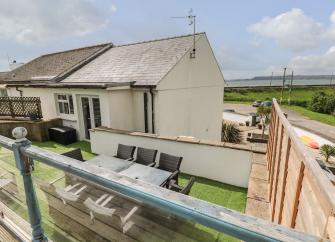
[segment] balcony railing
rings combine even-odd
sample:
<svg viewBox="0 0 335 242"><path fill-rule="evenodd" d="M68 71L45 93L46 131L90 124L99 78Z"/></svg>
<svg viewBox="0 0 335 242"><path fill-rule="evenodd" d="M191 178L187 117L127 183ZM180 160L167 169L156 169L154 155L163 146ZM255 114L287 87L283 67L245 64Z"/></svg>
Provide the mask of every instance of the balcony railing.
<svg viewBox="0 0 335 242"><path fill-rule="evenodd" d="M287 226L303 232L334 240L335 220L334 216L335 206L335 188L326 174L321 168L317 162L306 149L301 141L288 121L275 100L273 100L270 129L269 134L270 138L267 147L267 156L269 175L269 199L271 207L271 218L273 222Z"/></svg>
<svg viewBox="0 0 335 242"><path fill-rule="evenodd" d="M34 146L25 138L23 128L16 128L15 133L16 141L0 135L0 146L13 151L17 167L23 178L24 192L31 225L33 241L46 240L46 236L41 226L42 220L37 198L32 179L34 172L32 160L40 161L39 165L47 165L65 173L67 177L66 183L73 179L81 181L81 187L88 186L94 187L87 193L97 196L97 190L113 194L129 201L121 200L115 201L114 206L106 210L96 222L91 215L92 223L85 221L90 219L83 209L84 205L80 201L74 204L66 201L62 204L53 192L50 196L49 201L55 209L50 209L49 213L64 211L70 218L76 219L77 227L80 221L88 227L92 226L91 233L106 233L112 237L117 233L120 237L129 236L137 236L136 240L142 238L143 241L145 233L152 233L156 236L171 236L169 241L202 241L201 237L190 237L197 229L202 232L198 225L190 229L189 224L197 224L234 237L246 241L322 241L318 237L299 232L289 228L233 211L229 209L181 194L137 180L131 179L100 167L93 166ZM144 209L134 223L140 223L156 221L160 225L161 231L155 231L155 227L149 226L152 230L140 230L140 233L132 230L132 234L124 227L124 223L129 216L121 218L121 231L109 226L114 220L113 216L117 216L116 205L120 209L129 209L128 201ZM67 220L58 216L58 226L64 226L70 229L75 229L76 225L71 227ZM60 179L56 179L46 185L45 191L50 190L53 183ZM82 237L87 239L90 235L86 230ZM176 240L177 233L183 236ZM111 215L110 220L103 217ZM144 215L152 219L144 219ZM169 234L172 230L174 234ZM49 174L41 174L45 176Z"/></svg>

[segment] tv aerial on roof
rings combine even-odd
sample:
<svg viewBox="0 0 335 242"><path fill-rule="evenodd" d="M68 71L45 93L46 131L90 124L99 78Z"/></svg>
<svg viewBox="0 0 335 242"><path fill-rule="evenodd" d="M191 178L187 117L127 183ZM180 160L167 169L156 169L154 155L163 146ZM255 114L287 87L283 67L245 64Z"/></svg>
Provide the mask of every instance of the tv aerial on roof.
<svg viewBox="0 0 335 242"><path fill-rule="evenodd" d="M193 25L193 48L190 54L190 58L195 58L196 55L194 54L196 53L195 42L196 24L195 19L196 21L196 15L193 14L193 10L192 7L189 11L187 16L178 16L172 17L170 18L179 19L187 19L189 20L189 24L190 26Z"/></svg>

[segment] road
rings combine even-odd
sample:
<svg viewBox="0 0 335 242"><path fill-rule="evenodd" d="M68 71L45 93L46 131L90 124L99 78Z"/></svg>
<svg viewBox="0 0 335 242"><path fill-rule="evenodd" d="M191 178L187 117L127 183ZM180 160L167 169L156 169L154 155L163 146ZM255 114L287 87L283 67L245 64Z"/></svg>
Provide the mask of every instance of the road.
<svg viewBox="0 0 335 242"><path fill-rule="evenodd" d="M299 136L305 135L309 136L317 141L320 145L325 144L335 144L335 127L312 120L309 119L293 111L287 109L283 109L283 112L287 113L289 122L295 127L295 130ZM225 103L224 106L225 109L234 109L236 113L224 112L223 117L229 120L237 122L244 122L248 117L244 115L252 112L256 112L256 108L252 107L251 105L243 104L239 104Z"/></svg>

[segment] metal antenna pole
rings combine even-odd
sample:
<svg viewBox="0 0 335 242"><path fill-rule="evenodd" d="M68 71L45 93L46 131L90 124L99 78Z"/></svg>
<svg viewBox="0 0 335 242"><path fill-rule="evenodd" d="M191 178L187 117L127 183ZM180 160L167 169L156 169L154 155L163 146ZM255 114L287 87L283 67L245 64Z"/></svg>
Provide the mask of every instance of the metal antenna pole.
<svg viewBox="0 0 335 242"><path fill-rule="evenodd" d="M190 58L195 58L196 49L195 46L196 42L195 38L196 32L195 20L196 16L192 14L194 10L190 9L189 14L188 16L182 16L172 17L170 18L181 19L189 19L189 25L193 25L193 48L191 52L190 53Z"/></svg>
<svg viewBox="0 0 335 242"><path fill-rule="evenodd" d="M289 105L291 105L291 95L293 83L293 79L294 71L292 70L291 78L289 91L288 104Z"/></svg>
<svg viewBox="0 0 335 242"><path fill-rule="evenodd" d="M191 58L195 58L195 50L196 52L195 45L195 38L196 30L196 26L195 17L197 16L192 15L194 16L190 15L193 17L193 53L191 54Z"/></svg>
<svg viewBox="0 0 335 242"><path fill-rule="evenodd" d="M282 85L281 96L280 100L280 104L282 104L283 96L285 82L286 74L286 69L288 68L284 67L284 72Z"/></svg>

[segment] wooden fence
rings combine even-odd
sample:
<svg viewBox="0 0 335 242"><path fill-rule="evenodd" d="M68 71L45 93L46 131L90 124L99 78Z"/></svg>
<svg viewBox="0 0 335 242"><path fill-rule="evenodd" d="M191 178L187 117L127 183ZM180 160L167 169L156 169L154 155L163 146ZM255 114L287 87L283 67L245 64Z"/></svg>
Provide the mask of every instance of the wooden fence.
<svg viewBox="0 0 335 242"><path fill-rule="evenodd" d="M276 100L274 100L272 110L268 144L267 145L267 158L269 174L269 198L271 209L271 218L273 222L287 226L307 233L316 235L324 238L328 237L331 241L335 241L335 220L334 216L335 202L335 188L325 173L307 150L282 112Z"/></svg>
<svg viewBox="0 0 335 242"><path fill-rule="evenodd" d="M25 118L29 118L40 119L44 116L42 116L41 106L41 102L39 97L0 97L0 116L4 117L18 118L16 117Z"/></svg>

